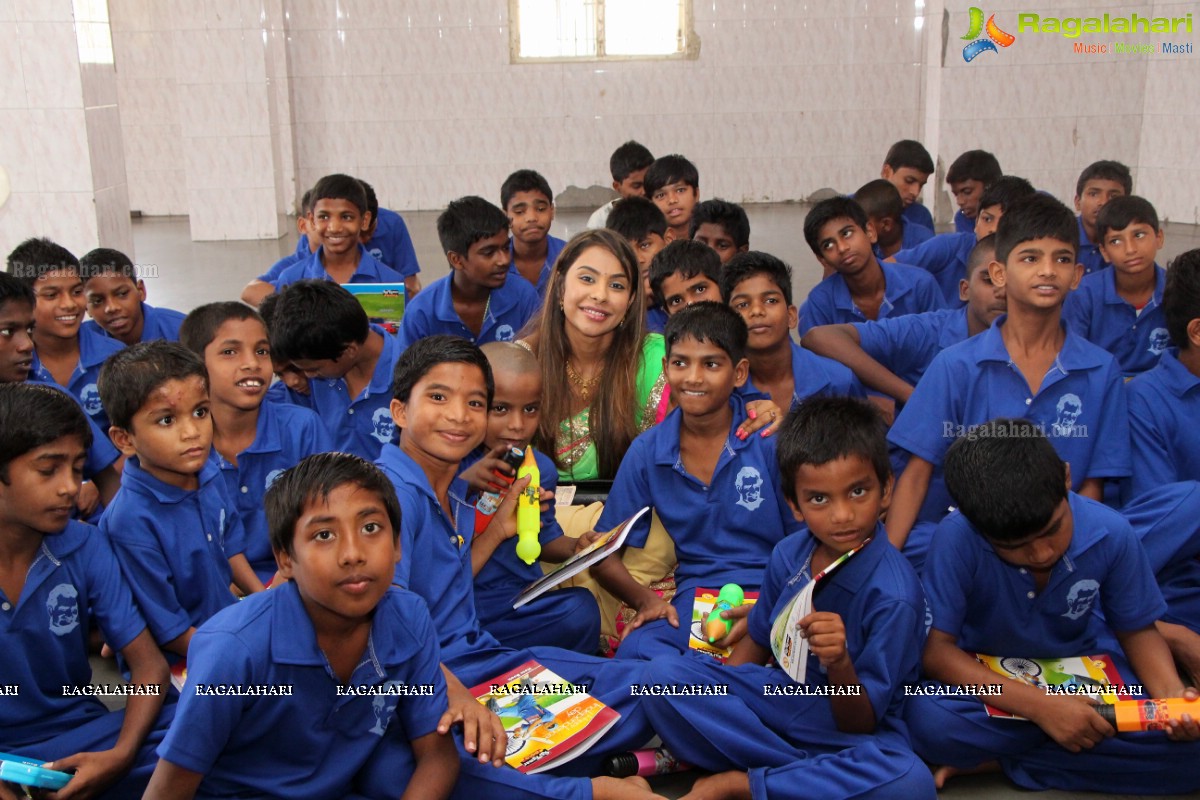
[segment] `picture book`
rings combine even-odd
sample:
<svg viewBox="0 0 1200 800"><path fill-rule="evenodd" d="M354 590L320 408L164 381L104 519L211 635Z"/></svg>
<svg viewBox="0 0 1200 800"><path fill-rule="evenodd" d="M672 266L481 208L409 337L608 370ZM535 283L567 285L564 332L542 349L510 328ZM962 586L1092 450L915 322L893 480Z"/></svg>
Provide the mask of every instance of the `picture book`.
<svg viewBox="0 0 1200 800"><path fill-rule="evenodd" d="M66 786L73 776L69 773L47 769L41 766L43 761L23 756L0 753L0 782L7 782L35 788L58 790Z"/></svg>
<svg viewBox="0 0 1200 800"><path fill-rule="evenodd" d="M471 691L475 698L500 717L507 731L506 762L524 773L536 773L564 764L585 752L620 718L617 712L535 661L529 661L509 672L473 687Z"/></svg>
<svg viewBox="0 0 1200 800"><path fill-rule="evenodd" d="M720 648L707 642L703 630L703 624L716 603L719 590L708 588L697 588L693 605L692 617L690 627L689 644L690 648L713 656L723 663L732 652L732 648ZM758 599L758 592L745 592L743 605L753 605Z"/></svg>
<svg viewBox="0 0 1200 800"><path fill-rule="evenodd" d="M380 325L391 334L397 334L404 313L406 297L404 283L350 283L341 285L355 296L366 312L371 323Z"/></svg>
<svg viewBox="0 0 1200 800"><path fill-rule="evenodd" d="M1013 678L1050 693L1057 692L1088 697L1097 702L1112 704L1119 699L1129 699L1120 690L1124 688L1124 683L1110 657L1106 655L1035 659L1010 656L1006 657L976 654L976 659L998 674L1008 678ZM989 717L1022 720L1026 718L1001 710L989 704L986 708Z"/></svg>

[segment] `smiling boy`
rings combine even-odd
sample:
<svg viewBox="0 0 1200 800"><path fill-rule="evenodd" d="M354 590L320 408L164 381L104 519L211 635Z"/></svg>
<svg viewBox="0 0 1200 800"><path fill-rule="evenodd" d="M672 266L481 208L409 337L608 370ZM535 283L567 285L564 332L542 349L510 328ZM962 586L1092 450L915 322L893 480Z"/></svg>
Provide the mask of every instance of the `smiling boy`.
<svg viewBox="0 0 1200 800"><path fill-rule="evenodd" d="M119 251L108 248L96 248L80 258L80 269L83 277L88 314L93 318L83 324L84 329L96 328L125 345L157 339L176 341L184 315L172 309L154 307L146 303L146 287L129 257Z"/></svg>

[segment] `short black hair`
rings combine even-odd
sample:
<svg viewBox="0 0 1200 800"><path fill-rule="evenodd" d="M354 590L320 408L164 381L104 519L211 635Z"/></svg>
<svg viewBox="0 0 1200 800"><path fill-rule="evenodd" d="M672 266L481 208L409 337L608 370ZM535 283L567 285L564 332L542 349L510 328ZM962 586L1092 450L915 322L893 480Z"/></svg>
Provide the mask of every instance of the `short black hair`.
<svg viewBox="0 0 1200 800"><path fill-rule="evenodd" d="M444 363L460 363L477 366L481 371L485 382L488 408L493 403L495 387L493 373L485 354L475 344L458 336L439 334L421 338L406 349L397 362L393 373L392 390L393 399L407 403L416 384L435 367Z"/></svg>
<svg viewBox="0 0 1200 800"><path fill-rule="evenodd" d="M780 290L789 306L793 305L792 286L792 272L790 266L777 257L761 251L749 251L735 255L723 268L720 283L722 295L726 302L730 302L737 287L741 282L760 274L767 276Z"/></svg>
<svg viewBox="0 0 1200 800"><path fill-rule="evenodd" d="M203 360L193 352L178 342L156 340L136 343L111 355L102 366L97 384L102 404L113 425L128 431L132 429L132 420L154 391L170 380L183 380L194 376L201 378L207 390L208 381L207 372Z"/></svg>
<svg viewBox="0 0 1200 800"><path fill-rule="evenodd" d="M885 157L885 165L895 170L906 168L911 168L929 175L935 171L933 160L929 152L920 142L913 140L901 140L894 143L889 149Z"/></svg>
<svg viewBox="0 0 1200 800"><path fill-rule="evenodd" d="M223 301L203 305L192 310L182 322L179 332L179 342L203 359L205 350L215 338L220 327L227 321L254 319L267 326L260 314L241 302Z"/></svg>
<svg viewBox="0 0 1200 800"><path fill-rule="evenodd" d="M363 188L367 204L367 211L371 214L372 226L378 221L379 204L377 196L372 186L364 180L358 179Z"/></svg>
<svg viewBox="0 0 1200 800"><path fill-rule="evenodd" d="M1102 208L1098 216L1096 225L1097 243L1109 232L1122 230L1135 223L1141 223L1150 226L1156 233L1160 231L1159 218L1153 205L1147 199L1134 195L1124 195L1108 201Z"/></svg>
<svg viewBox="0 0 1200 800"><path fill-rule="evenodd" d="M612 154L609 161L610 171L614 181L622 182L633 172L647 168L653 163L654 158L648 148L636 141L630 140L619 146Z"/></svg>
<svg viewBox="0 0 1200 800"><path fill-rule="evenodd" d="M698 171L694 164L682 155L673 154L657 158L647 170L644 182L644 189L647 197L652 197L653 193L669 184L681 182L698 190Z"/></svg>
<svg viewBox="0 0 1200 800"><path fill-rule="evenodd" d="M674 343L688 336L698 342L708 342L722 349L735 365L745 357L749 330L740 315L728 306L718 302L700 302L687 307L670 316L665 324L664 335L668 360Z"/></svg>
<svg viewBox="0 0 1200 800"><path fill-rule="evenodd" d="M38 237L24 240L11 251L7 258L7 272L32 287L37 280L52 271L59 271L79 273L79 261L69 250L46 237Z"/></svg>
<svg viewBox="0 0 1200 800"><path fill-rule="evenodd" d="M841 218L848 218L865 231L868 223L868 218L862 206L854 199L841 196L836 196L816 203L806 216L803 227L804 237L814 254L820 258L820 230L831 221Z"/></svg>
<svg viewBox="0 0 1200 800"><path fill-rule="evenodd" d="M273 292L266 295L259 304L257 309L258 313L269 331L271 326L273 317L280 298L280 292Z"/></svg>
<svg viewBox="0 0 1200 800"><path fill-rule="evenodd" d="M453 251L466 259L471 245L479 241L496 235L509 229L509 219L503 210L478 196L467 196L451 201L437 219L437 231L443 251L448 255Z"/></svg>
<svg viewBox="0 0 1200 800"><path fill-rule="evenodd" d="M310 211L314 211L319 201L325 199L346 200L355 206L362 214L370 211L366 192L361 182L354 177L344 174L331 174L320 178L312 188Z"/></svg>
<svg viewBox="0 0 1200 800"><path fill-rule="evenodd" d="M705 244L689 239L682 239L671 242L653 257L649 270L649 280L653 297L657 305L663 305L662 284L666 278L676 273L686 280L703 274L719 287L721 279L721 266L720 259L715 250Z"/></svg>
<svg viewBox="0 0 1200 800"><path fill-rule="evenodd" d="M507 211L509 203L514 195L521 192L537 192L543 194L551 204L554 200L554 195L547 180L537 171L530 169L522 169L514 172L507 177L501 186L501 206Z"/></svg>
<svg viewBox="0 0 1200 800"><path fill-rule="evenodd" d="M19 382L0 384L0 482L9 484L9 467L12 461L35 449L51 443L65 436L78 436L85 450L92 445L92 431L87 418L76 400L62 390L46 385Z"/></svg>
<svg viewBox="0 0 1200 800"><path fill-rule="evenodd" d="M1200 248L1194 248L1175 257L1168 266L1163 298L1163 308L1166 326L1172 342L1182 350L1188 349L1190 345L1187 329L1190 322L1200 318Z"/></svg>
<svg viewBox="0 0 1200 800"><path fill-rule="evenodd" d="M351 484L378 495L393 528L393 539L398 539L401 522L401 508L391 481L378 467L358 456L340 452L326 452L308 456L279 476L268 489L264 497L264 502L270 544L273 552L294 555L295 528L307 506L315 501L327 501L330 494L343 485Z"/></svg>
<svg viewBox="0 0 1200 800"><path fill-rule="evenodd" d="M984 209L999 205L1003 214L1014 202L1036 194L1036 190L1030 182L1022 177L1011 175L1005 175L988 184L981 194L979 204L979 209Z"/></svg>
<svg viewBox="0 0 1200 800"><path fill-rule="evenodd" d="M1052 238L1070 244L1077 254L1079 247L1079 237L1078 224L1074 213L1062 203L1049 195L1036 193L1012 204L999 220L996 233L996 260L1005 264L1013 249L1022 242L1040 238Z"/></svg>
<svg viewBox="0 0 1200 800"><path fill-rule="evenodd" d="M868 218L901 220L904 207L899 191L890 181L883 179L875 179L865 184L854 193L853 198L863 209Z"/></svg>
<svg viewBox="0 0 1200 800"><path fill-rule="evenodd" d="M136 283L138 279L135 266L130 258L121 251L110 248L96 248L79 257L79 270L81 277L85 282L94 277L100 277L106 274L110 274L125 277Z"/></svg>
<svg viewBox="0 0 1200 800"><path fill-rule="evenodd" d="M26 304L32 308L36 303L36 297L30 283L9 273L0 273L0 308L10 302L18 302Z"/></svg>
<svg viewBox="0 0 1200 800"><path fill-rule="evenodd" d="M311 213L315 204L313 200L313 189L311 188L303 193L300 202L300 213L302 216L306 216Z"/></svg>
<svg viewBox="0 0 1200 800"><path fill-rule="evenodd" d="M990 152L982 150L969 150L958 156L951 164L946 175L946 182L951 184L969 180L980 181L985 187L1001 177L1003 173L997 158Z"/></svg>
<svg viewBox="0 0 1200 800"><path fill-rule="evenodd" d="M992 233L978 240L970 251L966 264L966 278L969 282L971 277L981 264L987 264L995 259L996 234Z"/></svg>
<svg viewBox="0 0 1200 800"><path fill-rule="evenodd" d="M1020 542L1047 526L1060 502L1067 497L1065 464L1038 424L1022 418L998 418L971 428L951 445L944 459L945 483L959 510L985 539L1000 543Z"/></svg>
<svg viewBox="0 0 1200 800"><path fill-rule="evenodd" d="M605 226L619 234L626 239L635 242L651 234L656 234L664 238L668 227L665 215L653 202L644 197L634 196L617 201L608 216Z"/></svg>
<svg viewBox="0 0 1200 800"><path fill-rule="evenodd" d="M285 287L276 302L270 327L270 338L279 361L306 360L335 360L341 356L350 344L365 342L370 332L369 319L359 301L345 288L335 283L319 279L298 281Z"/></svg>
<svg viewBox="0 0 1200 800"><path fill-rule="evenodd" d="M788 414L776 436L777 459L785 498L797 505L796 476L800 467L807 465L822 465L842 458L859 457L870 462L882 488L892 473L888 456L887 427L878 409L869 402L845 396L814 395L807 398Z"/></svg>
<svg viewBox="0 0 1200 800"><path fill-rule="evenodd" d="M750 225L746 212L741 205L721 199L710 199L699 203L694 207L689 226L689 238L694 238L700 225L707 223L719 225L733 240L736 247L749 247Z"/></svg>
<svg viewBox="0 0 1200 800"><path fill-rule="evenodd" d="M1100 160L1088 165L1081 173L1077 181L1075 196L1080 198L1088 181L1095 180L1109 180L1121 184L1126 195L1132 194L1132 178L1129 168L1122 163L1112 160Z"/></svg>

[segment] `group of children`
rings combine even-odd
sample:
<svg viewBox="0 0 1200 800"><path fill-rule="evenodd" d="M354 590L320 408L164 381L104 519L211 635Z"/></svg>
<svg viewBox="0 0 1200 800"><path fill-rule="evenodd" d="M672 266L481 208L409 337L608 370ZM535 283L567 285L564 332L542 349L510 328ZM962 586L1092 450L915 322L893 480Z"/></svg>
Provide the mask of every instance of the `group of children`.
<svg viewBox="0 0 1200 800"><path fill-rule="evenodd" d="M59 797L653 797L644 780L597 777L603 757L646 745L656 733L673 755L705 771L688 797L929 797L954 772L999 768L1021 787L1140 792L1196 792L1200 710L1192 683L1200 674L1200 451L1191 422L1200 408L1200 250L1160 268L1161 224L1119 163L1098 161L1081 175L1074 213L977 150L962 155L946 176L960 207L955 233L937 235L918 197L934 166L921 144L906 140L890 148L880 179L812 207L803 236L829 274L797 308L788 265L750 247L746 212L726 200L700 200L697 168L680 155L656 159L636 141L620 146L610 162L617 199L593 220L620 234L641 272L648 336L662 335L671 412L626 451L594 528L605 532L650 505L623 548L591 568L597 584L632 610L613 659L598 656L602 606L587 588L557 589L514 611L511 598L543 571L518 555L516 503L526 488L541 497L540 560L561 563L598 536L566 537L555 513L560 454L536 452L540 487L501 464L504 453L533 446L545 394L537 358L520 341L541 309L563 241L550 236L554 196L542 175L521 169L503 183L500 208L477 196L452 201L436 225L451 274L420 289L407 232L380 208L369 186L344 174L324 177L305 196L298 253L245 287L242 302L211 303L184 315L150 306L133 263L112 249L77 258L47 239L23 242L0 275L0 749L75 774ZM529 775L504 767L505 730L468 689L533 659L617 711L619 720L586 754L549 773ZM992 673L975 655L1053 658L1110 654L1133 696L1177 698L1184 713L1156 732L1120 735L1089 705ZM691 651L693 608L702 589L733 582L758 600L725 611L727 661ZM665 527L675 547L674 597L663 597L633 577L625 558L646 544L653 524ZM403 281L411 293L398 335L376 325L342 283ZM89 658L103 641L130 682L124 710L109 713L90 688ZM779 665L779 620L806 598L812 607L795 622L809 650L799 681ZM738 431L751 402L767 401L773 423L761 436ZM992 720L973 688L1000 683L988 703L1029 721ZM502 495L494 514L476 508L485 492Z"/></svg>

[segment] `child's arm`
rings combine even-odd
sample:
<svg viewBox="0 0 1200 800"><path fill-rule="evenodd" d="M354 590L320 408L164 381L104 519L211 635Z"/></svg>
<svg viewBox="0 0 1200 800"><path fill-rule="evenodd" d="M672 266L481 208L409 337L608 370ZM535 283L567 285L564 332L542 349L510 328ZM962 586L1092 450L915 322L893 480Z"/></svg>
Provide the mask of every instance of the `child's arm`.
<svg viewBox="0 0 1200 800"><path fill-rule="evenodd" d="M888 537L897 550L902 549L915 522L925 498L934 469L933 464L913 454L910 458L906 467L895 484L892 503L887 515L887 525Z"/></svg>
<svg viewBox="0 0 1200 800"><path fill-rule="evenodd" d="M402 795L400 800L440 800L449 796L456 782L458 773L458 756L455 743L452 739L433 732L410 741L415 761L415 768Z"/></svg>
<svg viewBox="0 0 1200 800"><path fill-rule="evenodd" d="M193 800L204 775L191 771L160 758L151 777L149 784L143 796L143 800Z"/></svg>
<svg viewBox="0 0 1200 800"><path fill-rule="evenodd" d="M193 626L188 628L183 634L168 642L160 644L162 649L180 656L186 659L191 640L197 629Z"/></svg>
<svg viewBox="0 0 1200 800"><path fill-rule="evenodd" d="M1073 753L1088 749L1114 733L1113 728L1098 715L1087 698L1074 696L1049 696L1042 690L1014 678L1004 681L1001 695L988 698L989 703L1003 710L1025 717L1034 722L1061 746ZM997 674L958 647L954 636L934 628L929 633L923 656L923 670L929 677L950 685L983 686L996 684Z"/></svg>
<svg viewBox="0 0 1200 800"><path fill-rule="evenodd" d="M252 568L243 553L239 553L228 559L234 584L244 595L264 591L265 587Z"/></svg>
<svg viewBox="0 0 1200 800"><path fill-rule="evenodd" d="M157 693L133 694L127 700L124 719L114 746L109 750L79 753L48 763L46 768L65 771L74 770L75 776L66 787L55 795L60 800L93 796L117 780L131 768L139 749L154 725L169 686L169 669L149 631L144 629L120 651L130 667L132 685L146 687L157 686Z"/></svg>
<svg viewBox="0 0 1200 800"><path fill-rule="evenodd" d="M480 763L492 762L495 767L503 766L508 735L500 718L478 701L458 678L442 664L441 669L446 681L448 708L437 724L437 734L444 736L449 733L452 725L462 724L464 749L469 753L477 753Z"/></svg>
<svg viewBox="0 0 1200 800"><path fill-rule="evenodd" d="M694 784L688 794L684 795L682 800L752 800L752 792L748 772L734 770L700 777Z"/></svg>
<svg viewBox="0 0 1200 800"><path fill-rule="evenodd" d="M99 493L99 501L106 506L110 504L120 487L120 475L126 458L122 455L118 460L93 476L92 481Z"/></svg>
<svg viewBox="0 0 1200 800"><path fill-rule="evenodd" d="M1141 682L1148 696L1154 698L1184 697L1187 690L1191 699L1196 697L1195 689L1187 689L1176 670L1173 657L1165 639L1154 624L1131 632L1115 632L1135 674ZM1196 710L1188 715L1189 719L1181 723L1169 722L1167 735L1172 739L1187 741L1200 739L1200 704L1197 704Z"/></svg>
<svg viewBox="0 0 1200 800"><path fill-rule="evenodd" d="M275 292L275 288L272 283L256 278L248 283L243 289L240 297L243 302L257 309L260 305L263 299Z"/></svg>
<svg viewBox="0 0 1200 800"><path fill-rule="evenodd" d="M653 591L637 582L629 572L621 558L625 548L619 552L612 554L591 567L591 573L604 589L632 608L637 609L637 614L625 627L621 635L622 640L632 632L647 622L665 618L674 627L679 628L679 616L676 609Z"/></svg>
<svg viewBox="0 0 1200 800"><path fill-rule="evenodd" d="M802 346L817 354L834 359L848 367L863 384L887 395L902 403L907 401L913 390L913 386L897 376L862 348L860 334L853 324L818 325L802 337Z"/></svg>
<svg viewBox="0 0 1200 800"><path fill-rule="evenodd" d="M499 545L517 534L516 508L519 496L528 485L530 477L526 477L513 483L509 488L501 504L484 531L472 538L471 551L472 574L477 576Z"/></svg>
<svg viewBox="0 0 1200 800"><path fill-rule="evenodd" d="M1088 478L1082 482L1077 493L1088 498L1099 502L1103 502L1103 493L1104 479L1100 478Z"/></svg>
<svg viewBox="0 0 1200 800"><path fill-rule="evenodd" d="M872 733L876 726L876 716L869 696L862 686L846 647L846 634L842 618L836 612L812 612L800 620L799 624L808 640L811 652L817 656L822 666L826 668L828 681L831 686L858 687L858 695L834 696L829 699L833 715L839 730L846 733Z"/></svg>
<svg viewBox="0 0 1200 800"><path fill-rule="evenodd" d="M771 651L754 640L752 636L746 635L739 640L725 663L726 666L734 666L751 663L765 666L772 656Z"/></svg>

